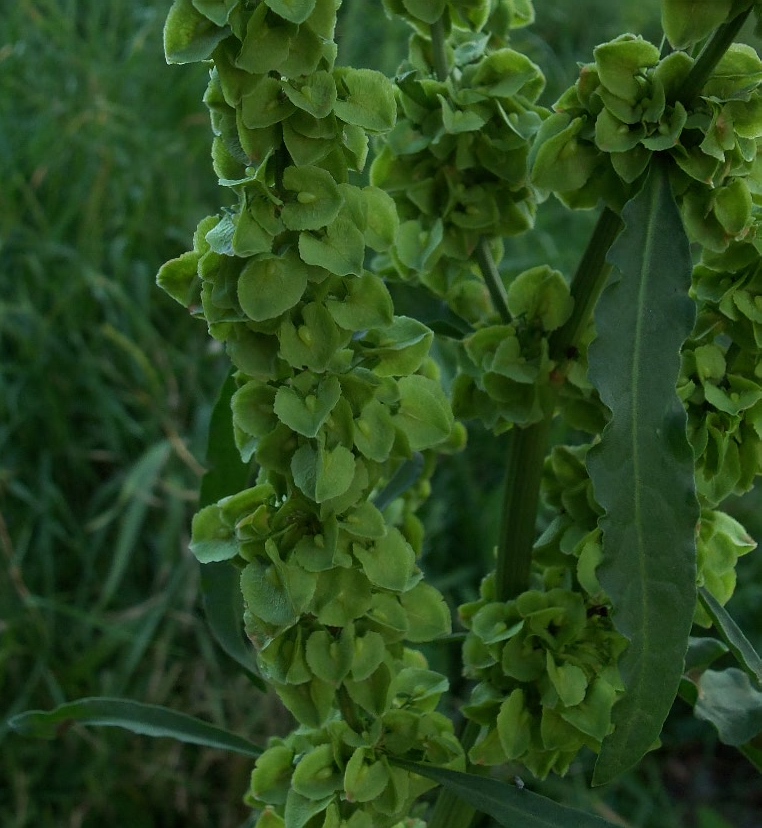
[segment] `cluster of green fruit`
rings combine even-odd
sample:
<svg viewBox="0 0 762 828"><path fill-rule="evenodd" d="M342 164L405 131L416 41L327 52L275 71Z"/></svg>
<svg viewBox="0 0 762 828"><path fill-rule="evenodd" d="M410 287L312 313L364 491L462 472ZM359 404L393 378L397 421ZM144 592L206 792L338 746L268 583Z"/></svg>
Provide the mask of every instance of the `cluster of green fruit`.
<svg viewBox="0 0 762 828"><path fill-rule="evenodd" d="M433 711L448 683L404 643L429 641L451 631L450 613L439 592L424 582L416 562L422 531L413 509L426 495L433 464L421 455L436 446L453 447L463 439L429 358L432 332L417 320L396 315L383 280L364 269L367 250L386 251L397 236L398 222L393 200L377 187L350 184L349 175L364 168L369 137L393 128L397 109L391 83L377 72L334 67L336 0L243 2L238 0L176 0L168 18L165 40L169 61L212 60L206 100L214 130L213 162L221 184L234 193L235 205L199 223L192 251L163 266L158 281L176 299L206 319L211 336L223 343L234 365L238 389L232 400L233 429L242 458L258 465L256 485L202 509L194 519L191 547L201 562L230 560L240 567L246 631L257 650L260 669L301 726L297 734L265 751L254 772L250 802L265 809L260 823L291 827L391 825L402 819L424 782L389 764L388 755L458 765L463 755L448 720ZM290 794L281 789L284 772Z"/></svg>
<svg viewBox="0 0 762 828"><path fill-rule="evenodd" d="M420 280L470 322L481 322L490 311L484 287L473 269L474 251L481 238L493 239L499 249L501 238L523 232L533 225L537 197L528 177L527 160L531 140L539 128L546 111L535 104L546 83L540 69L525 56L505 46L509 30L533 20L531 3L500 0L440 3L386 3L415 27L408 60L399 68L397 94L401 116L371 168L371 182L393 195L401 221L397 244L390 252L393 269L401 278ZM439 39L432 36L431 25L439 20L443 30Z"/></svg>
<svg viewBox="0 0 762 828"><path fill-rule="evenodd" d="M705 253L703 261L694 271L694 292L699 304L699 317L692 337L684 350L681 380L679 390L689 413L689 434L697 459L697 487L704 500L714 506L733 493L740 494L749 490L762 469L762 307L762 282L758 247L759 241L732 244L724 254Z"/></svg>
<svg viewBox="0 0 762 828"><path fill-rule="evenodd" d="M483 726L482 737L469 752L469 759L476 764L503 764L510 761L520 762L541 779L550 773L565 774L583 746L597 751L603 738L611 731L611 708L623 689L616 662L627 641L613 629L606 605L598 606L578 591L561 587L527 591L507 602L497 602L492 575L483 581L480 600L460 607L461 620L470 631L463 650L466 676L479 680L464 711L469 718Z"/></svg>

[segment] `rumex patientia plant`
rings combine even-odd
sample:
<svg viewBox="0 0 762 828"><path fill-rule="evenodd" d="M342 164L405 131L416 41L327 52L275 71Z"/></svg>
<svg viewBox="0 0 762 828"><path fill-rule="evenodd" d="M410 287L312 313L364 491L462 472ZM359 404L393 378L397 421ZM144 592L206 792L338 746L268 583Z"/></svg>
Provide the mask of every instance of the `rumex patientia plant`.
<svg viewBox="0 0 762 828"><path fill-rule="evenodd" d="M521 765L538 778L565 773L584 747L598 754L593 782L606 783L636 764L655 744L678 692L762 770L748 711L762 706L762 662L722 607L734 590L736 560L755 546L743 527L720 507L727 496L749 491L762 467L762 287L759 228L762 63L753 48L732 42L757 5L749 0L662 0L663 45L627 33L597 47L576 81L549 109L539 102L545 83L541 68L511 46L512 31L534 21L530 0L384 0L384 8L410 24L409 53L393 82L375 71L336 66L336 0L174 0L164 34L169 62L208 61L213 166L232 203L199 223L192 250L161 268L158 284L206 324L234 365L228 427L249 477L200 510L193 521L191 548L202 564L239 572L243 624L260 672L298 722L293 734L273 740L257 760L247 798L262 828L390 827L427 813L418 798L438 781L446 786L430 817L430 826L467 826L477 809L505 825L529 815L554 825L603 823L472 772L486 766ZM438 453L464 449L466 421L474 418L495 435L511 432L496 570L485 574L478 600L460 607L463 673L474 682L460 734L437 707L449 684L415 648L451 633L450 610L417 564L424 538L416 510L428 495ZM527 231L549 197L572 209L602 209L586 251L571 279L543 261L519 274L511 272L510 238ZM448 397L431 353L435 330L447 338L458 369ZM733 728L717 701L731 684L738 700ZM569 445L549 444L556 417L579 438ZM742 668L706 669L729 648ZM722 640L691 638L693 625L714 626ZM373 144L370 184L359 183ZM537 531L539 507L550 517Z"/></svg>

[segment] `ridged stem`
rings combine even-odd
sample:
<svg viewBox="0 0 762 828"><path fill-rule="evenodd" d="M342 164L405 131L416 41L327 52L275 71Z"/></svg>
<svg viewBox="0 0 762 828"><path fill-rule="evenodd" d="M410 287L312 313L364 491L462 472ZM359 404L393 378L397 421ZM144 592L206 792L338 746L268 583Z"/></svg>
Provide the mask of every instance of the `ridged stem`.
<svg viewBox="0 0 762 828"><path fill-rule="evenodd" d="M492 255L487 237L482 237L479 241L475 251L477 260L494 306L504 323L509 323L512 317L508 308L506 292Z"/></svg>
<svg viewBox="0 0 762 828"><path fill-rule="evenodd" d="M436 22L431 25L431 36L434 67L436 76L439 81L445 81L449 74L449 69L447 57L445 33L443 19L439 18Z"/></svg>
<svg viewBox="0 0 762 828"><path fill-rule="evenodd" d="M578 345L581 336L590 319L598 299L606 283L610 269L606 257L610 248L623 226L621 218L610 208L604 208L597 222L571 283L571 293L574 303L571 316L561 328L554 332L550 339L550 357L557 362L568 358L568 350Z"/></svg>
<svg viewBox="0 0 762 828"><path fill-rule="evenodd" d="M498 601L508 601L528 589L529 584L541 479L545 457L548 449L552 413L539 422L522 429L514 428L509 444L495 580Z"/></svg>
<svg viewBox="0 0 762 828"><path fill-rule="evenodd" d="M689 104L700 92L706 82L710 77L717 64L733 42L752 11L754 5L750 5L750 7L717 29L704 47L678 93L678 99Z"/></svg>

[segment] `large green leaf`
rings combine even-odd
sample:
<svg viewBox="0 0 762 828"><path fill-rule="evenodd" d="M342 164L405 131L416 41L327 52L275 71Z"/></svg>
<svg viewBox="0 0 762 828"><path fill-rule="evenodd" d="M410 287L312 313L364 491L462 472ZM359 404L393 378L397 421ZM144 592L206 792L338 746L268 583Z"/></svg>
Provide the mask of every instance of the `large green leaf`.
<svg viewBox="0 0 762 828"><path fill-rule="evenodd" d="M711 619L715 628L746 673L758 687L762 687L762 660L752 645L732 618L723 607L706 588L702 588L698 594L702 605Z"/></svg>
<svg viewBox="0 0 762 828"><path fill-rule="evenodd" d="M588 454L588 466L597 500L606 511L602 519L604 558L598 578L613 602L615 627L630 641L620 663L626 694L613 708L614 732L604 740L594 775L595 784L606 783L635 764L655 744L679 687L696 601L695 529L699 514L693 479L693 455L686 437L686 414L675 392L682 343L692 330L696 310L688 296L692 269L689 245L664 168L654 165L641 192L623 208L624 230L610 250L609 260L616 268L594 314L598 336L590 350L590 377L612 414L600 441Z"/></svg>
<svg viewBox="0 0 762 828"><path fill-rule="evenodd" d="M706 670L698 681L698 694L694 709L695 716L711 723L717 730L721 741L726 744L741 747L757 737L762 731L762 692L753 686L747 674L735 668L729 668L721 671Z"/></svg>
<svg viewBox="0 0 762 828"><path fill-rule="evenodd" d="M13 717L9 722L11 727L24 736L48 739L54 739L74 723L123 728L137 734L159 737L169 737L183 742L230 751L256 757L262 753L262 749L244 738L191 716L161 706L145 704L118 698L99 697L87 698L64 704L50 711L29 711Z"/></svg>
<svg viewBox="0 0 762 828"><path fill-rule="evenodd" d="M394 764L439 783L480 812L490 816L497 824L511 828L587 828L612 828L612 823L601 818L560 804L522 788L493 779L392 758Z"/></svg>
<svg viewBox="0 0 762 828"><path fill-rule="evenodd" d="M226 654L243 667L250 679L261 689L265 690L265 684L258 676L253 650L243 637L243 598L241 594L238 570L228 561L204 564L201 568L201 592L206 618L213 635ZM206 461L207 471L201 482L200 509L246 488L250 473L249 463L243 463L235 443L231 415L231 398L237 389L232 369L222 386L210 418Z"/></svg>

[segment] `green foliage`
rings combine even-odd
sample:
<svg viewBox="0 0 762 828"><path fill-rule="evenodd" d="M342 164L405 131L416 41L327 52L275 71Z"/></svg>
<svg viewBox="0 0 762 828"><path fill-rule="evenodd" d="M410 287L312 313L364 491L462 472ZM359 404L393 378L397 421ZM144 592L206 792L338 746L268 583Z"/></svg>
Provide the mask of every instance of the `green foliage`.
<svg viewBox="0 0 762 828"><path fill-rule="evenodd" d="M587 461L597 500L606 511L602 521L604 559L598 576L605 591L615 598L617 629L631 641L621 665L626 694L614 711L615 733L604 744L595 777L603 783L638 761L657 738L676 695L696 601L695 526L699 516L693 481L693 459L685 434L685 415L675 390L680 346L691 330L694 312L687 294L691 268L689 248L664 170L656 166L637 197L622 211L625 228L608 256L619 272L602 296L594 317L598 334L589 354L591 375L612 415L599 444L591 449Z"/></svg>
<svg viewBox="0 0 762 828"><path fill-rule="evenodd" d="M603 824L516 787L462 772L478 765L524 765L536 786L550 775L590 767L580 748L599 752L597 782L636 762L654 744L677 691L758 769L759 657L722 606L734 593L736 561L755 546L726 497L749 491L760 468L757 202L760 60L751 47L731 43L753 6L744 0L700 9L664 0L661 21L676 51L667 54L619 24L583 48L581 74L567 91L544 48L568 55L595 14L582 2L560 48L548 26L560 9L533 9L529 0L394 0L369 6L322 0L175 0L163 30L168 63L207 62L213 167L230 203L199 223L189 253L167 246L157 282L194 317L205 318L215 351L225 350L234 367L213 411L200 508L193 520L190 548L202 565L201 592L212 634L249 680L240 699L267 683L299 725L259 755L246 799L260 828L325 828L422 825L431 777L444 785L430 816L432 828L469 824L476 810L537 825ZM201 471L164 415L155 437L136 462L114 507L126 506L113 557L105 567L92 566L96 612L130 605L128 557L136 538L156 524L142 491L174 504L171 473L179 459ZM46 735L68 711L89 720L236 749L238 737L157 708L99 698L61 705L74 694L45 666L52 712L31 711L13 721ZM159 630L171 642L170 602L188 580L190 567L164 559L174 574L163 602L137 629L138 641L119 662L123 689ZM202 362L193 346L176 358L118 329L110 335L148 379L151 400L161 399L164 365ZM590 208L606 205L573 278L564 275L580 254L587 221L561 218L564 208ZM78 240L101 269L132 261L79 231ZM382 29L410 33L408 56L392 82L394 48L378 45ZM453 493L423 511L439 455ZM716 628L723 641L689 638L691 622ZM623 812L630 772L606 799ZM151 310L137 301L133 324L151 332ZM457 737L452 723L458 698L470 722ZM186 523L179 497L164 541ZM668 809L653 808L648 826L669 825ZM465 457L466 428L457 418L480 420ZM140 232L165 232L168 211ZM235 685L217 670L206 689ZM467 633L451 636L453 604ZM494 470L499 463L506 478L502 506ZM150 701L154 678L134 689ZM598 16L602 25L624 13L609 9ZM219 376L205 363L210 395ZM550 788L554 797L572 798L572 788ZM627 20L654 12L647 2ZM461 662L472 689L458 683ZM721 668L732 655L744 669ZM395 22L379 23L381 5ZM222 723L219 708L203 717Z"/></svg>

